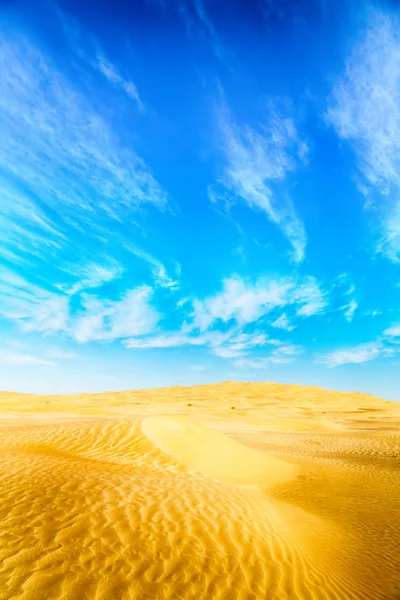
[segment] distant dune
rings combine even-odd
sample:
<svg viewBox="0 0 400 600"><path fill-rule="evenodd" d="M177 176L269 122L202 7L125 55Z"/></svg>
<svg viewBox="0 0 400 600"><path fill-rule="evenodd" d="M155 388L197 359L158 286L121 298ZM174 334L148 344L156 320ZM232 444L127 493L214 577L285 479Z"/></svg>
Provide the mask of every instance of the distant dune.
<svg viewBox="0 0 400 600"><path fill-rule="evenodd" d="M291 385L227 382L215 385L65 396L42 396L0 392L0 600L180 600L187 599L400 600L400 403L390 402L365 394L332 392L320 388Z"/></svg>

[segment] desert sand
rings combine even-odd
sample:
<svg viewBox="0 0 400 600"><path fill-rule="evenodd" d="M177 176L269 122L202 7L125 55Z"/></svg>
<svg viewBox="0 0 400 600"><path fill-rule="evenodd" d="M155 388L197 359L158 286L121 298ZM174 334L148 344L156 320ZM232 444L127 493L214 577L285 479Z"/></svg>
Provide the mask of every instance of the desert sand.
<svg viewBox="0 0 400 600"><path fill-rule="evenodd" d="M39 396L0 392L0 600L19 600L272 599L315 599L400 600L400 404L361 394L333 392L318 388L289 385L227 382L215 385L71 396Z"/></svg>

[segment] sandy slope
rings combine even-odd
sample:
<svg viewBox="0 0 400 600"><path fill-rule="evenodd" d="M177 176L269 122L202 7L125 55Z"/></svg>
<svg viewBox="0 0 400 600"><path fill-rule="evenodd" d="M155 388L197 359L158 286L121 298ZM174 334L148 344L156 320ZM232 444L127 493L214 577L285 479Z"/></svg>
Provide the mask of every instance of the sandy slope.
<svg viewBox="0 0 400 600"><path fill-rule="evenodd" d="M315 388L269 384L227 384L66 397L61 398L0 393L0 600L70 600L191 599L317 599L400 600L400 405L362 394L342 394Z"/></svg>

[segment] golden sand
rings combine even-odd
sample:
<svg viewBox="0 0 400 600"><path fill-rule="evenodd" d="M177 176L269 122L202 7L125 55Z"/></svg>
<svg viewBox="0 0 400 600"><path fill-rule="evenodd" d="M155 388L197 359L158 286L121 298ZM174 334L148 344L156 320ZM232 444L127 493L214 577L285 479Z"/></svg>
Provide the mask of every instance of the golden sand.
<svg viewBox="0 0 400 600"><path fill-rule="evenodd" d="M0 393L0 600L106 600L187 599L400 600L400 403L387 402L368 395L332 392L318 388L271 384L242 384L230 382L216 385L74 396L41 396Z"/></svg>

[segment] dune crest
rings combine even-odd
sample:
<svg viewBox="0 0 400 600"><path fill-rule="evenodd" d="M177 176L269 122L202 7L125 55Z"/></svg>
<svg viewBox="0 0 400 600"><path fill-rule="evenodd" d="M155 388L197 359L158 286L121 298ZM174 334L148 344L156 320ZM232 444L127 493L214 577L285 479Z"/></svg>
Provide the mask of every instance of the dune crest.
<svg viewBox="0 0 400 600"><path fill-rule="evenodd" d="M248 447L234 440L227 435L186 417L172 416L155 416L144 419L142 423L142 431L158 448L193 471L202 473L210 478L234 484L257 484L270 487L295 478L299 472L298 467Z"/></svg>

